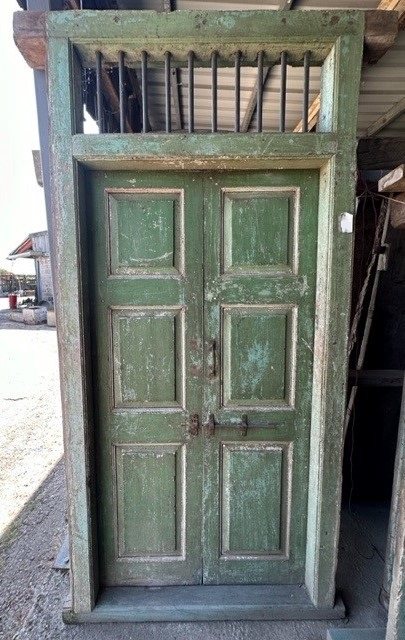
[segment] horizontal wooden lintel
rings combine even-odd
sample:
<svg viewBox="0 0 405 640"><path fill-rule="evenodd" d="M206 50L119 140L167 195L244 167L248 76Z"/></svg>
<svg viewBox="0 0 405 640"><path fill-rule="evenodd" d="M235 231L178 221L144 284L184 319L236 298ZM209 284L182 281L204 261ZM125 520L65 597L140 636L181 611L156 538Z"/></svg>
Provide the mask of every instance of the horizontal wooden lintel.
<svg viewBox="0 0 405 640"><path fill-rule="evenodd" d="M209 49L209 42L219 44L230 52L244 43L251 45L255 44L280 50L291 48L297 56L300 50L311 49L315 60L326 52L341 35L364 36L364 22L368 25L365 36L365 42L370 55L375 47L381 48L381 39L393 38L394 24L385 11L304 11L281 12L277 11L187 11L165 13L148 11L62 11L43 13L25 11L14 13L14 39L20 51L30 66L37 69L46 68L46 36L66 37L86 51L86 42L90 52L92 47L110 42L119 45L134 41L165 44L179 47L192 48L199 44Z"/></svg>
<svg viewBox="0 0 405 640"><path fill-rule="evenodd" d="M243 134L228 133L166 134L77 134L72 139L72 152L75 159L86 166L93 168L108 169L149 169L154 168L168 170L192 169L197 170L210 169L214 170L275 168L315 168L321 166L338 151L337 135L328 133L322 134L259 134L255 133Z"/></svg>

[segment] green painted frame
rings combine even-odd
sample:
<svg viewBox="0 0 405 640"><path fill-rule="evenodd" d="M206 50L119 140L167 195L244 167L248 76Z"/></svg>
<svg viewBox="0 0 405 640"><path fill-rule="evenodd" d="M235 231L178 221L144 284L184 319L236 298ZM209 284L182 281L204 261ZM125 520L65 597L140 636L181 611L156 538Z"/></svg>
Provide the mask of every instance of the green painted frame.
<svg viewBox="0 0 405 640"><path fill-rule="evenodd" d="M320 168L319 229L316 324L308 516L306 586L316 608L333 607L335 602L335 578L339 524L346 375L346 346L350 303L352 235L341 232L340 219L343 212L353 212L355 186L357 109L365 18L362 11L296 12L252 11L232 12L175 12L168 14L140 11L69 11L48 13L47 21L52 171L52 206L56 280L55 284L69 509L71 575L71 613L75 616L89 614L95 605L98 593L95 500L93 493L91 384L86 286L86 250L80 202L82 167L126 169L189 169ZM116 48L136 41L141 46L158 45L162 52L171 46L185 49L197 46L196 39L207 51L218 42L225 43L231 52L245 44L265 47L267 52L293 49L299 55L312 47L326 55L322 73L321 106L318 132L306 134L122 134L82 135L76 104L80 104L77 78L80 65L77 51Z"/></svg>

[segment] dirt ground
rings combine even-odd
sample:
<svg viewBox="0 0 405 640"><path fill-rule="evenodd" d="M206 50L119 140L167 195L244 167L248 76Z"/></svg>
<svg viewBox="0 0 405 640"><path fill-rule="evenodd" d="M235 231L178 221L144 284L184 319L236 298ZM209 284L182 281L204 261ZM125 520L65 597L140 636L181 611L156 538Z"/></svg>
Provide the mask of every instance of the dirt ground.
<svg viewBox="0 0 405 640"><path fill-rule="evenodd" d="M325 640L328 625L324 623L282 623L260 622L206 623L112 624L64 626L60 612L69 590L68 574L53 569L53 562L66 534L66 497L62 456L62 434L55 330L44 327L29 328L6 321L5 312L0 310L0 524L0 640L7 640L191 640ZM373 539L361 529L367 524L368 513L361 519L344 516L341 546L341 558L338 581L343 590L350 612L349 626L382 627L385 623L385 613L378 603L378 595L382 577L385 516L381 513L380 538Z"/></svg>

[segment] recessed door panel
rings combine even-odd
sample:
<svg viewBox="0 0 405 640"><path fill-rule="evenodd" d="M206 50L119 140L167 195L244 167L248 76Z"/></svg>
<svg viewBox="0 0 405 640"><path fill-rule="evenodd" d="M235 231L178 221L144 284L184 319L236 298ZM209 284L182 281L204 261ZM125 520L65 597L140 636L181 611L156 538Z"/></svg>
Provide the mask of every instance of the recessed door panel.
<svg viewBox="0 0 405 640"><path fill-rule="evenodd" d="M314 328L318 184L317 173L310 171L274 171L268 172L221 174L205 182L205 284L204 299L206 375L204 389L204 418L206 425L204 447L204 583L211 584L293 583L304 581L312 382L312 351Z"/></svg>
<svg viewBox="0 0 405 640"><path fill-rule="evenodd" d="M297 197L298 193L296 189L285 190L281 188L261 187L247 189L239 188L223 190L223 268L225 273L269 273L279 270L294 271L296 267L296 237L298 208Z"/></svg>
<svg viewBox="0 0 405 640"><path fill-rule="evenodd" d="M185 526L185 487L184 483L185 445L175 444L115 445L113 456L116 480L118 558L139 558L147 561L172 558L184 559Z"/></svg>
<svg viewBox="0 0 405 640"><path fill-rule="evenodd" d="M113 307L111 311L112 350L114 401L114 407L182 407L184 392L184 338L184 312L183 308L157 307L137 307L117 308Z"/></svg>
<svg viewBox="0 0 405 640"><path fill-rule="evenodd" d="M288 536L289 486L291 455L291 446L283 443L261 442L226 442L222 444L221 459L221 530L222 534L221 547L221 557L240 559L268 559L272 556L288 556Z"/></svg>
<svg viewBox="0 0 405 640"><path fill-rule="evenodd" d="M295 358L294 354L295 346L294 331L296 323L296 308L291 306L263 305L231 305L222 307L222 345L223 363L222 367L223 389L223 406L245 407L252 408L285 406L293 404Z"/></svg>
<svg viewBox="0 0 405 640"><path fill-rule="evenodd" d="M183 248L182 244L183 224L183 213L182 192L178 190L157 189L147 190L128 190L112 189L107 192L107 210L109 261L112 275L135 275L143 273L181 273L183 269Z"/></svg>

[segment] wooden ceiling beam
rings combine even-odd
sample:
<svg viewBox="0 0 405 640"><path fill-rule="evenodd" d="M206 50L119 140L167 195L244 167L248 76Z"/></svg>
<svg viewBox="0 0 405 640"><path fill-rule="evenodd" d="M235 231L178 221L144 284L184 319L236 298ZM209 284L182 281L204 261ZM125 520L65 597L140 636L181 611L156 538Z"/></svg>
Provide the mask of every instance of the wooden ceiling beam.
<svg viewBox="0 0 405 640"><path fill-rule="evenodd" d="M393 105L383 114L376 119L367 129L365 137L370 137L378 133L391 123L393 122L403 114L405 113L405 97L404 97Z"/></svg>
<svg viewBox="0 0 405 640"><path fill-rule="evenodd" d="M45 29L46 12L19 11L14 13L13 18L13 28L14 40L17 47L30 67L37 70L44 70L46 66L47 48Z"/></svg>

